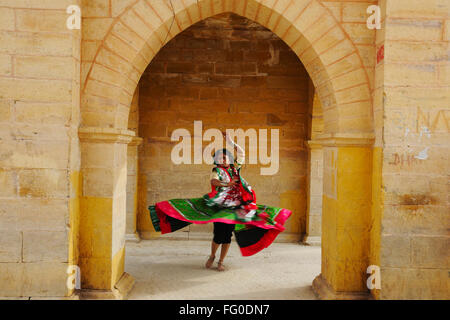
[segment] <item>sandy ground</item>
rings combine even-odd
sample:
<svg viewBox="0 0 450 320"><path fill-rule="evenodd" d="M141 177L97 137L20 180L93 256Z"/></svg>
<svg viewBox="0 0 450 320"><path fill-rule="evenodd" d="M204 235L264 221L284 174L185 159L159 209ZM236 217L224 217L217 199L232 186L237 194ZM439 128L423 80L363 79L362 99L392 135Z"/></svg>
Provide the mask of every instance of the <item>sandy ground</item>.
<svg viewBox="0 0 450 320"><path fill-rule="evenodd" d="M210 242L194 240L184 241L159 239L157 240L144 240L139 243L127 243L125 271L131 274L137 282L127 299L211 299L230 300L237 299L241 300L250 299L316 299L311 288L312 280L320 273L321 247L300 245L296 243L275 243L252 257L242 257L234 239L225 262L226 271L220 272L215 269L217 265L217 258L212 269L206 269L204 265L209 254Z"/></svg>

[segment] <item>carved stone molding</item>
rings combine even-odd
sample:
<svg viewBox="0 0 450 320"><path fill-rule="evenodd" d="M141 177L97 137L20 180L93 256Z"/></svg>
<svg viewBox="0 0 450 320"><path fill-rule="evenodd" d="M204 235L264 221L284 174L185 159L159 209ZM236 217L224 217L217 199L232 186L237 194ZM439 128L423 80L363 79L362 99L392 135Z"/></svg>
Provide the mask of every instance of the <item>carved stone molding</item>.
<svg viewBox="0 0 450 320"><path fill-rule="evenodd" d="M314 139L315 140L311 140L305 141L305 144L308 149L322 149L323 146L322 145L320 142Z"/></svg>
<svg viewBox="0 0 450 320"><path fill-rule="evenodd" d="M375 139L375 135L372 133L340 133L336 134L324 134L320 135L314 140L313 144L319 144L324 147L372 147L374 143Z"/></svg>
<svg viewBox="0 0 450 320"><path fill-rule="evenodd" d="M139 137L133 137L131 141L128 145L131 146L138 146L143 142L143 138Z"/></svg>
<svg viewBox="0 0 450 320"><path fill-rule="evenodd" d="M109 128L86 127L79 129L78 134L80 141L84 142L93 143L112 143L129 144L135 137L135 132L133 131L121 129Z"/></svg>

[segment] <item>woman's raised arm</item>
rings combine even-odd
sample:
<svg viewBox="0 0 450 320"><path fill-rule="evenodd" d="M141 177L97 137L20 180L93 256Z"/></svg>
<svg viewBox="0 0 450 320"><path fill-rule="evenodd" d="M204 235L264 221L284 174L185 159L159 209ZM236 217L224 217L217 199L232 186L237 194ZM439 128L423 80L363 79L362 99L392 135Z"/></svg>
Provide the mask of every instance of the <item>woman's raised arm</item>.
<svg viewBox="0 0 450 320"><path fill-rule="evenodd" d="M242 165L245 159L245 150L240 146L232 140L228 134L224 134L226 141L233 145L236 150L236 157L237 155L236 162L240 165Z"/></svg>

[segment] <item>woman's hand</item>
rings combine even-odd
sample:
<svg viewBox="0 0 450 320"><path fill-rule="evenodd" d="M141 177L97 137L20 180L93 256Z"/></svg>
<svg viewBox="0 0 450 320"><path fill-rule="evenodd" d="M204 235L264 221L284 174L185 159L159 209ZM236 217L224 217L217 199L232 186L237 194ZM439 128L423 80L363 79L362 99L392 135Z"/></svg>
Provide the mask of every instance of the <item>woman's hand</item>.
<svg viewBox="0 0 450 320"><path fill-rule="evenodd" d="M239 181L239 179L237 178L232 178L234 179L230 182L229 182L227 186L230 187L236 185Z"/></svg>
<svg viewBox="0 0 450 320"><path fill-rule="evenodd" d="M231 138L226 132L222 132L222 134L225 140L231 143L232 144L234 144L234 142Z"/></svg>
<svg viewBox="0 0 450 320"><path fill-rule="evenodd" d="M211 182L212 185L216 187L231 187L235 185L239 182L239 180L238 178L234 178L233 180L227 183L224 182L216 179L212 179Z"/></svg>
<svg viewBox="0 0 450 320"><path fill-rule="evenodd" d="M213 186L218 187L231 187L235 185L239 182L239 179L237 178L232 178L234 179L227 183L226 183L222 181L215 179L213 179L210 181Z"/></svg>

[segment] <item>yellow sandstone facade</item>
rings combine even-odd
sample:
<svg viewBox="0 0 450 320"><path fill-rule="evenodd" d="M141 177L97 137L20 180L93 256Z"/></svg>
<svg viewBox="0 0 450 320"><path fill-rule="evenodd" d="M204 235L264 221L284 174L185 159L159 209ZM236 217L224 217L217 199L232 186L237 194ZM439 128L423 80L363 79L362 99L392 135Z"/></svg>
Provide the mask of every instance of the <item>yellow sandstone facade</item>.
<svg viewBox="0 0 450 320"><path fill-rule="evenodd" d="M73 297L68 266L79 266L82 292L87 295L98 292L117 297L126 294L134 280L124 272L125 239L157 238L146 211L148 204L168 198L196 196L208 190L208 186L197 186L209 173L209 165L194 165L192 194L181 194L173 178L179 169L170 162L171 132L180 126L192 131L193 120L203 120L205 127L232 128L280 128L280 172L274 176L259 177L256 168L249 167L249 181L255 181L255 189L267 203L292 208L294 213L283 241L320 242L322 249L322 269L312 285L318 296L325 299L449 299L449 232L448 176L449 172L449 71L450 3L446 0L319 1L315 0L171 0L127 0L0 0L0 297ZM81 29L69 29L66 25L70 4L81 8ZM379 6L381 29L367 28L368 6ZM381 288L368 289L368 266L380 267ZM209 227L190 226L189 235L200 238ZM234 19L245 23L248 29L239 33L231 33ZM216 54L197 62L194 57L216 47ZM221 35L210 34L215 22L225 32ZM269 177L271 190L264 190L263 180Z"/></svg>

